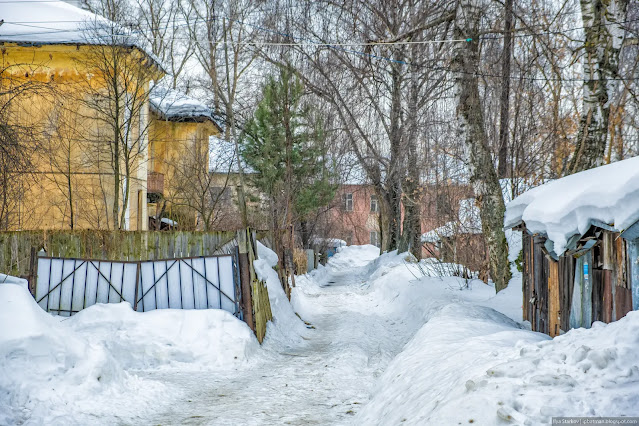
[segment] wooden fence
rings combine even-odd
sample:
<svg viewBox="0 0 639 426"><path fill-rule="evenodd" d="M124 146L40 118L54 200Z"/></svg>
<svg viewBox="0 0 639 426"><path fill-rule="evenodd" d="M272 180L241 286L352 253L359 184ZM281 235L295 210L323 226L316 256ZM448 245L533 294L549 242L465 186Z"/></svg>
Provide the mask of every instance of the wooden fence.
<svg viewBox="0 0 639 426"><path fill-rule="evenodd" d="M28 278L31 292L35 293L36 268L40 250L44 248L46 257L73 259L91 259L97 261L135 262L151 260L234 254L238 260L240 290L242 294L240 307L243 313L243 318L257 335L258 340L262 343L266 330L266 324L272 317L267 288L257 278L252 264L257 257L257 248L256 243L259 233L249 230L212 232L152 231L107 231L85 230L83 231L22 231L0 232L0 273Z"/></svg>
<svg viewBox="0 0 639 426"><path fill-rule="evenodd" d="M222 232L187 232L177 231L173 232L151 231L85 231L24 231L0 232L0 272L11 275L25 277L29 276L32 251L38 252L43 248L49 257L75 258L88 258L100 260L127 261L150 260L180 257L208 256L215 254L227 254L226 246L236 238L236 231Z"/></svg>

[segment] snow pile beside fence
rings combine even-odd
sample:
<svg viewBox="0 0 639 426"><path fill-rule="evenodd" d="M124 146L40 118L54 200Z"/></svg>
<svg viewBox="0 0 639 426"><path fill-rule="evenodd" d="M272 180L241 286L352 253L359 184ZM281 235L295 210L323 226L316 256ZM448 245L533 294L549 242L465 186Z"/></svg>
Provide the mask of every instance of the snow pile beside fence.
<svg viewBox="0 0 639 426"><path fill-rule="evenodd" d="M252 354L257 351L258 344L249 327L229 313L218 309L187 310L165 309L142 313L133 311L129 303L124 302L117 304L98 304L81 311L69 320L69 326L93 343L102 344L113 354L125 369L129 370L176 366L182 369L211 369L234 367L249 360Z"/></svg>
<svg viewBox="0 0 639 426"><path fill-rule="evenodd" d="M258 258L254 262L254 268L258 279L266 283L273 318L267 327L267 332L265 342L277 341L285 345L291 345L301 343L309 330L308 330L303 322L295 313L283 289L279 279L278 274L273 268L278 262L278 255L258 241L257 246Z"/></svg>
<svg viewBox="0 0 639 426"><path fill-rule="evenodd" d="M0 286L0 424L17 424L32 422L36 424L69 424L69 414L77 424L91 424L99 417L116 416L120 419L133 419L155 411L171 401L175 392L161 383L139 378L128 371L151 367L178 365L182 368L209 369L244 365L258 345L248 326L227 312L216 310L159 310L147 313L135 313L128 303L93 306L70 318L56 317L46 313L37 305L30 294L18 285L4 284Z"/></svg>
<svg viewBox="0 0 639 426"><path fill-rule="evenodd" d="M552 416L638 416L639 411L639 313L631 313L620 321L607 325L598 322L591 330L576 329L551 341L548 336L520 329L519 325L492 309L464 304L450 304L437 311L393 361L380 379L375 396L355 420L360 424L500 424L505 421L525 425L549 424Z"/></svg>
<svg viewBox="0 0 639 426"><path fill-rule="evenodd" d="M13 276L0 273L0 284L13 284L18 285L25 289L26 290L28 290L28 281L25 279L20 278Z"/></svg>
<svg viewBox="0 0 639 426"><path fill-rule="evenodd" d="M127 374L104 346L91 344L81 336L71 330L57 319L42 311L27 291L15 285L0 285L0 424L19 424L31 420L36 424L62 424L65 416L72 413L78 422L87 421L93 415L113 414L114 407L118 407L119 414L126 418L125 410L120 411L120 404L132 398L140 411L151 408L147 405L164 391L162 384L156 384L152 387L142 386L138 379Z"/></svg>

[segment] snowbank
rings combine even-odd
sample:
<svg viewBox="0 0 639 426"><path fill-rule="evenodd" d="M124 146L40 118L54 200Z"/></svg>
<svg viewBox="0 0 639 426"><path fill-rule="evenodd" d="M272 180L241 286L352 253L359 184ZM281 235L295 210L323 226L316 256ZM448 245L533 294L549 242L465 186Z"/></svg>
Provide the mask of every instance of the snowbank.
<svg viewBox="0 0 639 426"><path fill-rule="evenodd" d="M632 312L620 321L607 325L599 323L591 330L576 329L552 340L543 334L522 330L519 325L491 309L475 306L452 304L442 308L428 321L390 365L381 378L374 396L357 418L356 424L500 424L504 421L524 425L549 424L552 416L635 416L639 414L639 339L639 313Z"/></svg>
<svg viewBox="0 0 639 426"><path fill-rule="evenodd" d="M229 313L220 309L192 310L163 309L142 313L133 311L127 302L116 304L98 304L84 310L72 317L69 321L70 328L86 337L92 343L103 344L125 369L130 370L179 366L182 370L206 368L210 369L233 368L249 360L251 356L258 348L258 344L249 327Z"/></svg>
<svg viewBox="0 0 639 426"><path fill-rule="evenodd" d="M27 291L15 285L1 285L0 290L0 424L18 424L31 421L36 424L64 424L63 417L73 412L75 424L80 424L95 415L113 414L109 401L116 406L125 401L124 395L133 398L142 411L164 388L160 383L152 387L141 387L137 379L126 374L117 362L103 346L91 344L56 319L41 310ZM119 413L126 417L125 408Z"/></svg>
<svg viewBox="0 0 639 426"><path fill-rule="evenodd" d="M55 317L44 312L25 289L13 284L2 284L0 288L0 424L108 424L115 418L132 420L161 408L175 396L175 391L161 383L136 377L130 371L148 368L179 366L184 369L217 369L243 365L258 345L248 326L225 311L217 310L161 310L145 313L135 313L127 303L92 306L70 318Z"/></svg>
<svg viewBox="0 0 639 426"><path fill-rule="evenodd" d="M509 228L515 226L523 221L530 232L545 234L554 244L554 252L559 256L565 251L568 240L574 235L583 235L594 221L612 225L619 230L624 230L639 220L639 156L629 159L582 172L553 181L528 191L518 197L507 205L505 217L505 227Z"/></svg>
<svg viewBox="0 0 639 426"><path fill-rule="evenodd" d="M303 322L295 313L282 287L277 273L273 268L278 262L278 255L258 241L257 245L258 257L254 262L255 271L258 279L266 283L273 317L272 321L267 325L267 332L264 343L269 344L276 342L283 345L288 346L301 343L308 330Z"/></svg>
<svg viewBox="0 0 639 426"><path fill-rule="evenodd" d="M0 285L3 284L13 284L18 285L25 289L26 290L28 290L28 281L25 279L20 278L0 273Z"/></svg>
<svg viewBox="0 0 639 426"><path fill-rule="evenodd" d="M368 265L380 255L380 249L373 245L352 245L338 247L335 255L330 258L326 266L335 270L341 269L362 267Z"/></svg>

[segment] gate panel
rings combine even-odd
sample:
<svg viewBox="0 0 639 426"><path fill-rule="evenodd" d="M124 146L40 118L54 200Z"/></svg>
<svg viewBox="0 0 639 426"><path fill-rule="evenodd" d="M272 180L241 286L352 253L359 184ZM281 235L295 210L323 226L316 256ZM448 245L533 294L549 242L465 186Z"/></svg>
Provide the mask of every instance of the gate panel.
<svg viewBox="0 0 639 426"><path fill-rule="evenodd" d="M98 262L87 262L86 268L85 281L86 282L85 289L85 301L83 307L87 307L97 303L98 287L98 281L100 277L98 271ZM39 279L38 282L39 285Z"/></svg>
<svg viewBox="0 0 639 426"><path fill-rule="evenodd" d="M212 308L221 309L222 305L221 301L222 295L219 290L220 286L220 277L218 269L218 262L217 258L205 259L205 274L207 282L207 297L208 295L207 307Z"/></svg>
<svg viewBox="0 0 639 426"><path fill-rule="evenodd" d="M235 308L235 292L233 262L232 257L228 256L229 257L218 258L218 269L220 276L220 289L223 295L220 299L221 301L221 308L230 312L234 312Z"/></svg>
<svg viewBox="0 0 639 426"><path fill-rule="evenodd" d="M232 255L219 256L137 262L117 262L79 259L66 259L42 257L38 258L38 276L36 288L36 301L44 310L61 315L68 316L96 303L119 303L126 300L139 312L157 309L197 309L220 308L239 316L239 283L237 265Z"/></svg>
<svg viewBox="0 0 639 426"><path fill-rule="evenodd" d="M194 296L194 305L195 309L204 309L208 308L208 284L205 279L206 275L205 266L205 259L201 258L194 259L191 259L191 271L194 276L193 286Z"/></svg>
<svg viewBox="0 0 639 426"><path fill-rule="evenodd" d="M153 263L149 262L140 263L140 291L138 298L137 311L143 311L152 310L157 308L156 302L157 298L155 284L155 268Z"/></svg>
<svg viewBox="0 0 639 426"><path fill-rule="evenodd" d="M74 276L74 285L72 297L71 308L72 312L77 312L83 309L85 305L85 296L87 284L86 279L88 267L88 263L83 261L77 261L78 265L76 272Z"/></svg>
<svg viewBox="0 0 639 426"><path fill-rule="evenodd" d="M98 262L97 265L93 262L90 262L92 266L97 268L98 276L98 281L96 289L96 303L109 303L109 286L113 270L116 265L119 265L109 262Z"/></svg>
<svg viewBox="0 0 639 426"><path fill-rule="evenodd" d="M194 272L191 267L190 268L187 263L186 265L179 265L181 288L181 309L195 309L194 286ZM181 261L180 263L189 262L187 261Z"/></svg>
<svg viewBox="0 0 639 426"><path fill-rule="evenodd" d="M167 302L167 306L172 309L182 309L182 293L181 270L182 261L178 260L172 264L169 261L170 268L167 273L165 280L167 287L168 298Z"/></svg>

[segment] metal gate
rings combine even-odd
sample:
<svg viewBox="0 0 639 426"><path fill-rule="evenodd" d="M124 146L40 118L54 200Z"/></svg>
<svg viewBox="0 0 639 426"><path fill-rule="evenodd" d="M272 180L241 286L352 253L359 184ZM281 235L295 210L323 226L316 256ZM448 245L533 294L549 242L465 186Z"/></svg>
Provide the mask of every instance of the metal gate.
<svg viewBox="0 0 639 426"><path fill-rule="evenodd" d="M96 303L119 303L125 301L129 302L134 310L142 312L157 309L223 309L241 318L239 270L236 256L232 255L211 256L145 261L114 261L44 257L38 257L37 281L35 292L35 300L45 311L68 317Z"/></svg>

